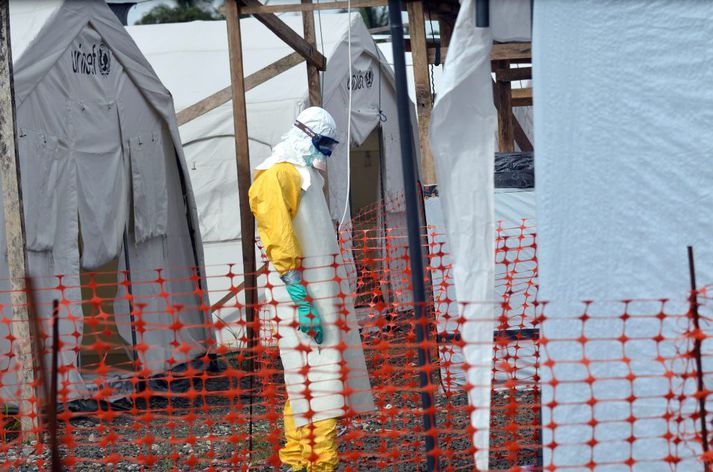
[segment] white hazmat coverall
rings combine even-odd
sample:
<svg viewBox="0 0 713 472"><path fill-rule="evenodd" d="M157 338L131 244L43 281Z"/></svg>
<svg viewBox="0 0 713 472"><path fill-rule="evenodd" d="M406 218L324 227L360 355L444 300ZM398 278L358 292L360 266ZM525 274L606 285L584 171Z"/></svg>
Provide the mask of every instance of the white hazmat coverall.
<svg viewBox="0 0 713 472"><path fill-rule="evenodd" d="M321 108L311 107L300 113L295 124L276 147L272 155L259 165L249 193L251 209L257 221L258 231L270 263L269 287L266 294L267 305L276 307L278 340L288 398L285 411L286 446L280 450L280 459L295 470L331 471L337 468L336 419L343 416L373 410L374 403L348 282L323 190L324 181L316 167L322 167L327 156L323 152L332 153L320 144L326 142L336 146L336 126L331 115Z"/></svg>

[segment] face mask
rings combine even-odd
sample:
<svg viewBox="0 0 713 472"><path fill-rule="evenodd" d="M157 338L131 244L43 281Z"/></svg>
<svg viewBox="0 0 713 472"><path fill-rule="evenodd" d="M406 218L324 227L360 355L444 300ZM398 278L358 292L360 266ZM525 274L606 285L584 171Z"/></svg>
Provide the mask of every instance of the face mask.
<svg viewBox="0 0 713 472"><path fill-rule="evenodd" d="M316 167L315 164L317 162L324 159L325 156L312 145L310 148L310 152L308 155L302 156L307 166Z"/></svg>
<svg viewBox="0 0 713 472"><path fill-rule="evenodd" d="M326 159L314 159L312 163L312 166L316 169L324 172L325 171L327 170L327 163Z"/></svg>

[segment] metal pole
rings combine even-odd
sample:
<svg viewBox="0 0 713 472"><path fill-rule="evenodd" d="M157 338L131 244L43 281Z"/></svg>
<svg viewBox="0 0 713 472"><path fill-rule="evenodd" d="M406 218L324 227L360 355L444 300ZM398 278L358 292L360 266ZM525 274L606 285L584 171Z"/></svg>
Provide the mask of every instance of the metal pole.
<svg viewBox="0 0 713 472"><path fill-rule="evenodd" d="M58 300L53 300L52 321L52 350L51 365L50 392L48 400L48 425L50 438L51 456L51 472L62 472L62 467L57 436L57 430L58 426L57 422L58 370L59 336L59 305Z"/></svg>
<svg viewBox="0 0 713 472"><path fill-rule="evenodd" d="M489 27L490 14L489 7L490 0L476 0L476 27Z"/></svg>
<svg viewBox="0 0 713 472"><path fill-rule="evenodd" d="M437 442L435 428L436 424L431 374L432 366L429 350L423 347L428 341L428 321L426 315L424 277L421 243L422 239L417 196L417 175L414 164L413 148L414 144L411 125L410 102L408 96L407 89L401 2L400 0L389 0L389 14L395 72L401 152L402 156L402 170L404 179L410 263L413 292L415 320L415 331L418 348L419 380L423 413L423 422L428 471L439 471L439 465L434 454Z"/></svg>
<svg viewBox="0 0 713 472"><path fill-rule="evenodd" d="M695 336L694 341L693 354L695 358L697 371L697 390L699 397L699 404L701 427L701 441L704 454L706 457L709 450L707 424L706 395L704 395L705 389L703 378L703 371L701 349L702 342L699 336ZM700 332L699 312L698 307L696 278L693 251L693 247L687 246L688 255L691 290L690 302L692 319L696 333ZM705 472L711 471L711 463L707 461L703 463Z"/></svg>

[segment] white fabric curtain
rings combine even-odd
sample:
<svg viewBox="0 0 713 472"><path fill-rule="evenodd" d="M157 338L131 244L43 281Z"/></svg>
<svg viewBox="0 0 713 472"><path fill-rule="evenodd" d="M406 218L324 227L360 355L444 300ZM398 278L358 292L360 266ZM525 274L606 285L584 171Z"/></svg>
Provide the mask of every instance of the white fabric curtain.
<svg viewBox="0 0 713 472"><path fill-rule="evenodd" d="M462 338L465 343L464 354L469 367L466 373L468 383L473 387L469 392L469 403L475 407L471 417L472 425L475 429L474 441L477 451L475 459L478 468L485 471L488 467L488 453L494 318L494 220L494 137L497 125L492 92L490 54L492 39L490 28L475 28L475 8L473 0L463 0L451 40L440 92L431 117L430 139L438 177L440 195L453 264L456 293L464 320Z"/></svg>

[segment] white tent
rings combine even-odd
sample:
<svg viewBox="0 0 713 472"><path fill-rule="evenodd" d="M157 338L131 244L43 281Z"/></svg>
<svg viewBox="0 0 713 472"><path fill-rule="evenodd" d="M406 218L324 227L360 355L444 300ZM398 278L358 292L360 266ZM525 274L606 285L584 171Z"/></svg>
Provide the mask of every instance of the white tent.
<svg viewBox="0 0 713 472"><path fill-rule="evenodd" d="M203 354L213 336L202 303L194 268L202 266L202 247L197 225L197 215L175 120L172 99L114 14L103 1L62 1L14 2L10 5L19 152L27 245L28 270L33 279L38 315L47 323L55 299L60 300L61 388L69 400L86 398L99 386L88 378L92 374L79 356L102 353L98 345L82 346L87 329L87 309L114 316L116 339L97 339L105 343L121 342L130 361L137 354L142 368L153 375ZM16 363L8 355L12 349L8 323L1 324L2 401L14 401L17 397ZM87 271L108 272L115 293L105 299L100 286L87 285ZM137 305L130 307L126 284L122 284L125 257L131 262L131 289ZM131 307L143 326L132 334ZM6 286L0 297L0 303L10 306ZM7 287L7 263L2 263L0 269ZM95 362L109 364L111 360L100 355ZM124 238L128 238L128 258L124 253ZM157 268L163 269L158 281ZM0 227L5 225L0 213Z"/></svg>
<svg viewBox="0 0 713 472"><path fill-rule="evenodd" d="M329 163L328 171L330 206L334 221L341 220L348 194L353 201L358 193L368 193L375 201L382 198L387 201L399 195L403 189L400 160L400 144L392 70L375 44L358 14L323 14L316 20L318 47L327 59L327 70L323 74L323 105L335 118L341 134L341 143ZM204 242L212 303L224 296L231 283L227 263L234 263L233 273L242 274L232 103L229 102L180 127L180 131L195 191ZM127 29L174 97L179 111L230 85L229 56L225 21L133 26ZM254 169L267 156L300 111L308 106L308 88L305 65L300 64L247 92L248 129L250 138L251 165ZM241 20L245 75L251 74L294 51L254 18ZM378 143L378 126L381 126L381 166L373 179L367 171L366 151L360 154L358 147ZM387 206L385 216L390 227L405 228L403 206ZM295 31L302 34L302 19L298 15L280 17ZM347 109L350 90L352 95L351 140L347 139ZM352 143L351 192L348 183L347 147ZM226 322L235 324L238 319L237 311L220 313ZM235 336L229 330L219 336L224 344L234 344ZM349 80L348 39L351 27L352 80ZM241 277L235 277L234 284L241 282ZM392 284L403 283L393 279Z"/></svg>

